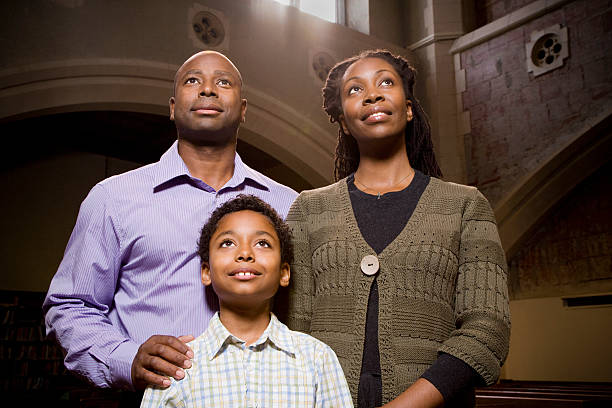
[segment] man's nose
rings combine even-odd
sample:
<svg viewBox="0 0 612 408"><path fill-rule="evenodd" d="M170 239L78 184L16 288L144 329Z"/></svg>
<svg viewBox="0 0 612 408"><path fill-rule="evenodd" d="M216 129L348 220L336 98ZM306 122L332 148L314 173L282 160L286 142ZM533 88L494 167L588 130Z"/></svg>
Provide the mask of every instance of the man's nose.
<svg viewBox="0 0 612 408"><path fill-rule="evenodd" d="M217 96L217 94L214 89L214 88L211 84L205 83L201 88L199 94L200 97L204 97Z"/></svg>

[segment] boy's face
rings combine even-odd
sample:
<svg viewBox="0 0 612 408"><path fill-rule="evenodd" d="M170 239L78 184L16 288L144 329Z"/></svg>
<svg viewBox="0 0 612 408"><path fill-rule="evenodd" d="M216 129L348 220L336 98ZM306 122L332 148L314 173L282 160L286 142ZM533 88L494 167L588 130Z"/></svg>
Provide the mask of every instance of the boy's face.
<svg viewBox="0 0 612 408"><path fill-rule="evenodd" d="M281 263L281 248L279 239L272 223L267 217L250 209L226 214L219 222L209 244L209 263L202 264L202 281L204 285L212 285L221 303L247 306L251 305L255 306L262 302L270 301L277 291L279 286L288 286L290 276L290 266L285 262Z"/></svg>

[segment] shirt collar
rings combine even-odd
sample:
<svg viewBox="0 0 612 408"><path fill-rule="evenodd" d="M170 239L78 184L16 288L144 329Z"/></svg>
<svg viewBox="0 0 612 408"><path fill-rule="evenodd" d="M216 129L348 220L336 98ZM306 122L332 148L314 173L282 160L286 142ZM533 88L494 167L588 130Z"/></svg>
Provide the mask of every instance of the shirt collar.
<svg viewBox="0 0 612 408"><path fill-rule="evenodd" d="M178 153L178 139L172 145L161 157L158 163L155 164L154 178L155 188L159 187L164 184L179 178L191 179L200 181L192 177L186 165ZM234 158L234 172L232 177L225 185L222 189L227 188L234 188L250 180L266 190L270 190L269 181L261 174L244 164L237 152Z"/></svg>
<svg viewBox="0 0 612 408"><path fill-rule="evenodd" d="M295 355L295 346L293 342L288 328L278 321L277 317L272 312L269 324L258 340L254 342L251 346L260 346L264 347L267 343L271 343L279 349L290 354ZM224 351L226 344L243 344L244 341L231 334L220 321L218 312L210 319L208 331L210 340L210 346L208 350L208 359L211 360Z"/></svg>

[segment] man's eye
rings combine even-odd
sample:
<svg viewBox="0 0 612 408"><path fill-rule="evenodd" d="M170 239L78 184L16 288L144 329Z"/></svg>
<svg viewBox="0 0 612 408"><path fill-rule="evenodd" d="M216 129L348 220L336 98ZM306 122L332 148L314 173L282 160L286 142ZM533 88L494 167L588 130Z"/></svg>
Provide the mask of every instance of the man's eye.
<svg viewBox="0 0 612 408"><path fill-rule="evenodd" d="M219 79L217 82L218 85L223 86L231 86L231 84L229 80L225 79Z"/></svg>
<svg viewBox="0 0 612 408"><path fill-rule="evenodd" d="M271 246L269 242L265 240L261 240L256 243L256 246L267 248L270 248Z"/></svg>
<svg viewBox="0 0 612 408"><path fill-rule="evenodd" d="M230 240L225 240L221 242L220 247L223 248L229 247L233 246L234 243Z"/></svg>
<svg viewBox="0 0 612 408"><path fill-rule="evenodd" d="M187 84L193 84L198 82L197 78L192 77L188 78L185 82Z"/></svg>

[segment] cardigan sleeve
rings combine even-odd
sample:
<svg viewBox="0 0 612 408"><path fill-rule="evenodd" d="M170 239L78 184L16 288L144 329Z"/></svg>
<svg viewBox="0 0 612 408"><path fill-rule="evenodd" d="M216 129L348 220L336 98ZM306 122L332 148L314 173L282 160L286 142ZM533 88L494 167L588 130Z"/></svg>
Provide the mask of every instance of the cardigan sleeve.
<svg viewBox="0 0 612 408"><path fill-rule="evenodd" d="M294 248L294 260L291 266L291 279L289 287L289 292L287 308L287 319L286 323L289 328L293 330L309 333L312 314L312 305L315 293L314 278L312 268L307 217L307 212L305 206L305 194L303 191L294 202L289 211L286 221L289 225L292 233Z"/></svg>
<svg viewBox="0 0 612 408"><path fill-rule="evenodd" d="M471 188L463 209L460 237L459 257L454 310L456 327L449 339L445 341L440 351L461 359L473 368L483 379L487 385L491 385L498 379L501 366L506 358L509 346L510 326L509 303L507 284L507 267L492 209L484 196L476 188Z"/></svg>

